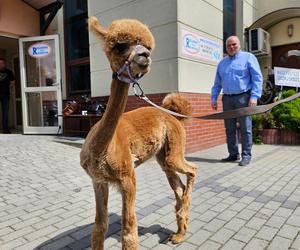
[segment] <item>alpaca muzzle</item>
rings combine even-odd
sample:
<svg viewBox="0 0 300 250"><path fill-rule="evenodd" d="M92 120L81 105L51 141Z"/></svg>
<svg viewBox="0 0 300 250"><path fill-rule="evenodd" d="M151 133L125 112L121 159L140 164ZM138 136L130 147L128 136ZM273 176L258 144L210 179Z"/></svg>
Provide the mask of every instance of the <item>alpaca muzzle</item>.
<svg viewBox="0 0 300 250"><path fill-rule="evenodd" d="M142 78L142 76L149 72L149 68L151 63L150 53L151 54L149 50L143 46L138 44L139 45L135 45L132 51L122 67L116 72L113 73L113 78L117 78L121 81L131 84L132 83L134 84L138 82L138 80Z"/></svg>

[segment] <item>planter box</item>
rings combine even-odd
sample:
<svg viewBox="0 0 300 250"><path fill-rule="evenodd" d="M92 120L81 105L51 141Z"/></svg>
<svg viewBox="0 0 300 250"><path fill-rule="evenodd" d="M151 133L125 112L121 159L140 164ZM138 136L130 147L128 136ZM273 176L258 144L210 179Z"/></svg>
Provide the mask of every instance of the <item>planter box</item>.
<svg viewBox="0 0 300 250"><path fill-rule="evenodd" d="M281 130L277 129L264 129L260 131L261 138L263 143L266 144L281 144Z"/></svg>
<svg viewBox="0 0 300 250"><path fill-rule="evenodd" d="M273 129L264 129L260 131L260 133L261 137L264 144L276 144L295 145L300 145L300 136L294 132L289 130Z"/></svg>

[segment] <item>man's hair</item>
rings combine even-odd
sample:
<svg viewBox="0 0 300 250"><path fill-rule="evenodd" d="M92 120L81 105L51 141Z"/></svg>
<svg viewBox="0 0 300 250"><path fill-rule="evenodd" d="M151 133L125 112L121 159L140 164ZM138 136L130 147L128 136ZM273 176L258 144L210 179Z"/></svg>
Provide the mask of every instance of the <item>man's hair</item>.
<svg viewBox="0 0 300 250"><path fill-rule="evenodd" d="M0 61L2 61L6 62L6 60L4 58L0 57Z"/></svg>

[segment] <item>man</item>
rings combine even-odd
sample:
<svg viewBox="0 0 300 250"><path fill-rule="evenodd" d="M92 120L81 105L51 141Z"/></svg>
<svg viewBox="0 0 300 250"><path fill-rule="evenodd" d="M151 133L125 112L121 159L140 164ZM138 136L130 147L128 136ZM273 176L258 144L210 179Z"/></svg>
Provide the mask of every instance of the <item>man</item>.
<svg viewBox="0 0 300 250"><path fill-rule="evenodd" d="M257 99L261 96L263 79L258 62L255 56L250 53L242 51L239 39L235 36L230 36L226 41L226 50L229 55L222 59L218 65L214 83L211 92L211 105L213 109L217 110L217 98L222 88L223 92L222 102L224 111L250 106L257 106ZM252 136L252 121L251 116L246 116L238 118L241 131L242 159L239 163L240 166L245 166L249 164L251 160ZM227 146L229 154L227 158L221 160L225 162L230 162L240 160L238 145L237 129L236 125L237 119L225 119L226 136L227 140Z"/></svg>
<svg viewBox="0 0 300 250"><path fill-rule="evenodd" d="M6 64L5 59L1 58L0 59L0 100L2 108L2 123L3 133L7 134L11 133L9 129L9 112L10 92L10 88L15 82L14 76L12 71L6 68Z"/></svg>

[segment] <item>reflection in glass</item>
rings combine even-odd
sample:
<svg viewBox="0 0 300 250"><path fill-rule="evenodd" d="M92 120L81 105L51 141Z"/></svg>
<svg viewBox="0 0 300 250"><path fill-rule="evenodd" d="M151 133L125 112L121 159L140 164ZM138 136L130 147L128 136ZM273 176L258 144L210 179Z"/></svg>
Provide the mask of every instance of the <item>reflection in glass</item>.
<svg viewBox="0 0 300 250"><path fill-rule="evenodd" d="M226 52L226 47L225 43L227 38L230 36L235 34L236 32L236 0L224 0L223 3L223 47L225 54Z"/></svg>
<svg viewBox="0 0 300 250"><path fill-rule="evenodd" d="M37 87L52 86L57 83L56 72L55 49L55 40L48 40L46 41L35 41L25 42L24 46L26 75L27 77L26 81L27 87ZM45 56L37 58L29 55L28 50L30 46L38 43L47 44L50 48L50 54Z"/></svg>
<svg viewBox="0 0 300 250"><path fill-rule="evenodd" d="M40 92L26 93L26 97L28 114L28 126L42 127L53 126L58 126L58 116L57 101L57 97L56 92L52 91L49 91L45 92Z"/></svg>
<svg viewBox="0 0 300 250"><path fill-rule="evenodd" d="M67 45L66 46L66 50L67 60L77 59L89 56L89 51L88 28L87 21L88 15L87 0L69 0L64 2L65 18L65 29L66 41Z"/></svg>
<svg viewBox="0 0 300 250"><path fill-rule="evenodd" d="M300 50L294 49L287 51L280 56L275 66L280 67L292 68L299 69L300 67Z"/></svg>
<svg viewBox="0 0 300 250"><path fill-rule="evenodd" d="M72 92L73 92L90 89L90 67L89 64L86 65L71 66L70 69L71 88Z"/></svg>

